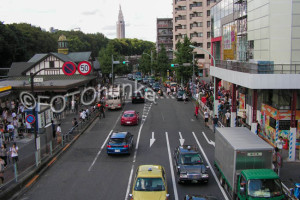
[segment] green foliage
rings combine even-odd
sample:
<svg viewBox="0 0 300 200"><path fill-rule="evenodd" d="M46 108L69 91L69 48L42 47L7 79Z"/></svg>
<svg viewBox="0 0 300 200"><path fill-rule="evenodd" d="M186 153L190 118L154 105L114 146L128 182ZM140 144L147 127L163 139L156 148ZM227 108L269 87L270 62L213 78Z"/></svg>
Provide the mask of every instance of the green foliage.
<svg viewBox="0 0 300 200"><path fill-rule="evenodd" d="M169 59L167 55L166 49L165 48L163 44L159 53L158 52L157 65L157 71L155 72L159 72L161 76L165 77L167 73L167 69L168 71L170 67L169 63Z"/></svg>
<svg viewBox="0 0 300 200"><path fill-rule="evenodd" d="M182 44L179 40L176 45L177 52L175 52L176 58L173 62L174 63L178 63L179 65L179 66L176 70L177 78L178 80L182 78L183 78L183 81L186 82L191 78L192 74L192 67L182 66L183 63L192 63L193 56L192 53L193 49L188 45L191 45L191 42L189 38L185 37L183 42Z"/></svg>

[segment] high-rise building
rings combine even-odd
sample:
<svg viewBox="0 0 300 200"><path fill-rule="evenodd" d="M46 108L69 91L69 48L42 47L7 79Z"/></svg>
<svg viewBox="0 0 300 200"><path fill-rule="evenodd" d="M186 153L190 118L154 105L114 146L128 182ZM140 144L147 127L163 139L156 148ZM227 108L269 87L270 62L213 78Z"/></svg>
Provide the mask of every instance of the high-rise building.
<svg viewBox="0 0 300 200"><path fill-rule="evenodd" d="M156 48L158 53L161 49L161 48L163 44L167 52L167 54L170 60L174 59L173 58L173 52L171 51L173 48L173 19L171 18L157 18L157 37Z"/></svg>
<svg viewBox="0 0 300 200"><path fill-rule="evenodd" d="M118 39L125 38L125 23L123 15L121 8L121 7L120 5L119 10L118 20L116 24L117 24L117 37Z"/></svg>
<svg viewBox="0 0 300 200"><path fill-rule="evenodd" d="M211 40L211 31L210 8L215 4L215 0L192 0L194 1L188 0L173 0L173 47L175 50L176 43L180 40L182 41L186 35L190 39L193 45L204 49L210 52ZM208 69L210 60L209 55L199 49L195 49L197 52L196 57L198 60L198 64L203 63L203 66L208 65L206 66Z"/></svg>

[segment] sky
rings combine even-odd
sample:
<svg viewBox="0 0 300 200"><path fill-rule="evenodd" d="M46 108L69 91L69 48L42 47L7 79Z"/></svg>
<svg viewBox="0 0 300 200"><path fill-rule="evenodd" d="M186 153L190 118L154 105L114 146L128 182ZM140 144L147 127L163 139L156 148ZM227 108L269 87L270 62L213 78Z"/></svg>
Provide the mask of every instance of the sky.
<svg viewBox="0 0 300 200"><path fill-rule="evenodd" d="M118 19L119 5L121 6L125 22L125 38L135 38L149 41L156 42L156 18L172 18L172 0L86 0L82 1L72 0L53 0L49 1L39 0L3 0L0 5L0 21L4 22L4 24L21 23L27 23L39 27L48 31L52 27L56 29L69 31L75 28L80 28L83 33L102 33L107 37L111 39L116 38L116 23Z"/></svg>

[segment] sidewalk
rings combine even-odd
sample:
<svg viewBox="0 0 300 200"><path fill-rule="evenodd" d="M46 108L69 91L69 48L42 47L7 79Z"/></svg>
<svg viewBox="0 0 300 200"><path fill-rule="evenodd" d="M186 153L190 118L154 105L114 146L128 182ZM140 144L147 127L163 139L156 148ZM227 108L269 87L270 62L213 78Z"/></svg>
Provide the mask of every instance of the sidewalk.
<svg viewBox="0 0 300 200"><path fill-rule="evenodd" d="M288 152L287 150L283 150L282 156L283 160L283 165L280 172L280 178L284 185L288 188L293 188L296 186L293 184L297 183L300 183L300 161L290 162L287 160L288 156ZM209 120L209 130L210 128L213 132L213 126L211 120ZM199 112L203 119L204 121L204 113L203 113L200 108L200 112Z"/></svg>

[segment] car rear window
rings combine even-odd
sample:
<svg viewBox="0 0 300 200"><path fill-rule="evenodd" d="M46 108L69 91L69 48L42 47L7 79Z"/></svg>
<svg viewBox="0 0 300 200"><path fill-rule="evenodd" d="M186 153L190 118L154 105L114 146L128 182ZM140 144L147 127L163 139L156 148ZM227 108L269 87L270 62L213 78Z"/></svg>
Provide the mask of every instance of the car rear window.
<svg viewBox="0 0 300 200"><path fill-rule="evenodd" d="M134 117L134 114L125 114L122 116L127 117Z"/></svg>
<svg viewBox="0 0 300 200"><path fill-rule="evenodd" d="M136 184L134 188L135 191L165 191L164 183L162 179L163 178L137 178Z"/></svg>
<svg viewBox="0 0 300 200"><path fill-rule="evenodd" d="M111 138L109 141L110 144L121 144L126 143L125 138Z"/></svg>
<svg viewBox="0 0 300 200"><path fill-rule="evenodd" d="M198 164L202 164L203 162L203 160L201 156L199 155L201 154L196 154L197 153L193 154L183 154L180 156L180 160L181 164L188 165Z"/></svg>

